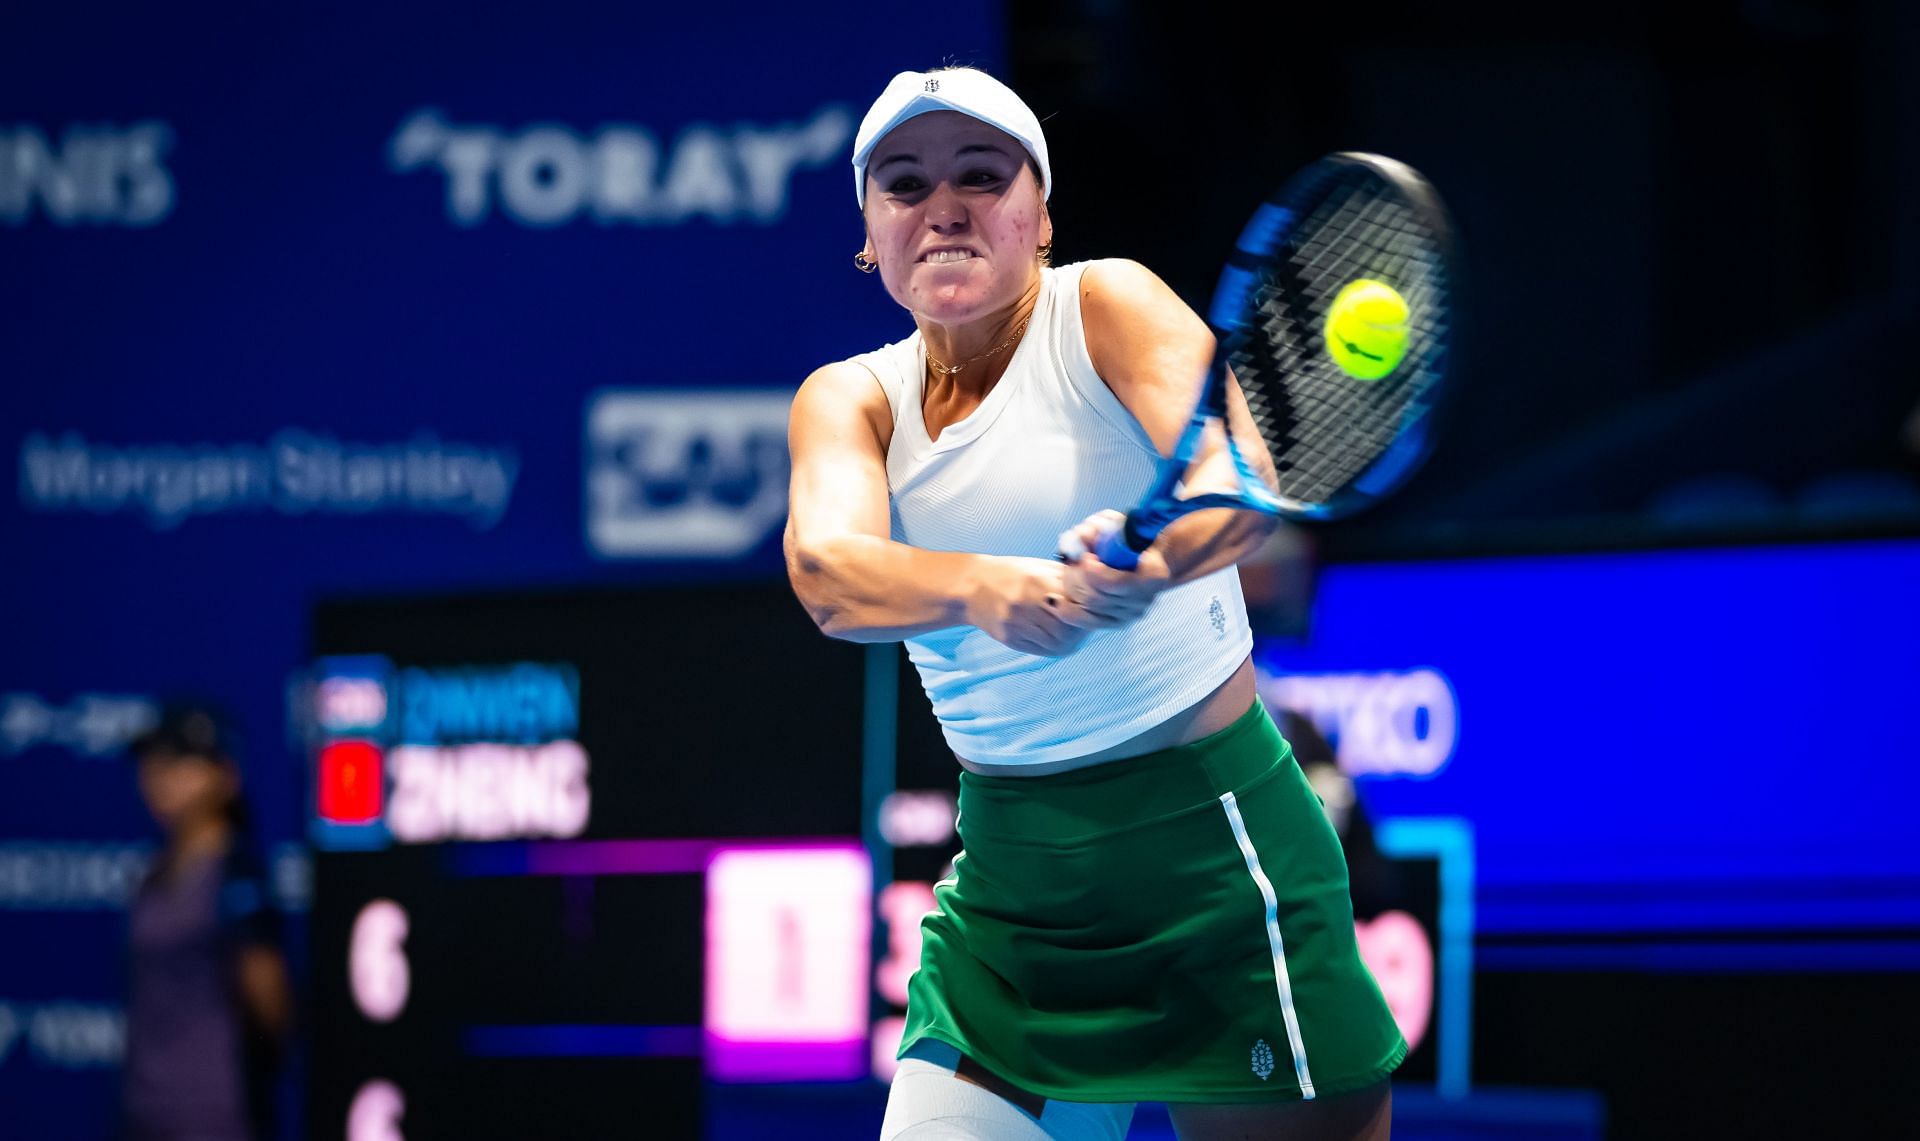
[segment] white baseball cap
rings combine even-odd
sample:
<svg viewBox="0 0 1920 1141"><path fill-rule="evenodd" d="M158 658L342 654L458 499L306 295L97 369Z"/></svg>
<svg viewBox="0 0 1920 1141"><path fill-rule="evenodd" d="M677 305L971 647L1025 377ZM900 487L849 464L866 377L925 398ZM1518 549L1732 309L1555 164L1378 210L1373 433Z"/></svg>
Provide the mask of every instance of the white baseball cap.
<svg viewBox="0 0 1920 1141"><path fill-rule="evenodd" d="M1038 166L1044 199L1050 196L1051 180L1046 142L1038 118L1018 95L990 74L969 67L925 72L903 72L895 76L867 112L856 135L853 163L857 200L864 206L864 178L868 160L877 142L902 123L928 111L954 110L1004 131L1022 144Z"/></svg>

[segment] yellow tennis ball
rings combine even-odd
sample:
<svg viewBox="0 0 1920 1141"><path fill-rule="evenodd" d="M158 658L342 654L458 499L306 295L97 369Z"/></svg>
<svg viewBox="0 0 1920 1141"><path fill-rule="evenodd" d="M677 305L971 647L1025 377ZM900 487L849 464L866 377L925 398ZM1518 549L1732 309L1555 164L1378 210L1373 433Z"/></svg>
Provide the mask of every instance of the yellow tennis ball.
<svg viewBox="0 0 1920 1141"><path fill-rule="evenodd" d="M1388 284L1372 279L1356 279L1340 289L1329 309L1323 331L1328 354L1342 370L1357 379L1372 381L1391 374L1404 358L1408 345L1409 308L1404 298Z"/></svg>

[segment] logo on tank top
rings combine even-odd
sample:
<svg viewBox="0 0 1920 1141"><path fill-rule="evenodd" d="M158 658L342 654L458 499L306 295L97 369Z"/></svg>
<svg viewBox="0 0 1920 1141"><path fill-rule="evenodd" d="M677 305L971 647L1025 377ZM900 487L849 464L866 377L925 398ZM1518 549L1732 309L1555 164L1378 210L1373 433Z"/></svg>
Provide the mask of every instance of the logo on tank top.
<svg viewBox="0 0 1920 1141"><path fill-rule="evenodd" d="M1226 614L1223 604L1216 595L1211 599L1207 614L1209 623L1214 632L1217 639L1224 637L1226 632Z"/></svg>
<svg viewBox="0 0 1920 1141"><path fill-rule="evenodd" d="M1252 1072L1265 1082L1274 1070L1274 1060L1272 1050L1263 1039L1258 1039L1253 1046L1251 1054L1251 1064Z"/></svg>

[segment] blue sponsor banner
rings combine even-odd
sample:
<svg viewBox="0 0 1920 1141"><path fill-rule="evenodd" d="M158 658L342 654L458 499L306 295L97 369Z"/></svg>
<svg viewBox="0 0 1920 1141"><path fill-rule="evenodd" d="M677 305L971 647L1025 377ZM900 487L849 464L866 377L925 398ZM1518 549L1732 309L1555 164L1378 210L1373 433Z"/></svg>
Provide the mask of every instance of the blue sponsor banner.
<svg viewBox="0 0 1920 1141"><path fill-rule="evenodd" d="M1715 935L1726 969L1744 969L1737 938L1782 933L1909 937L1894 950L1837 957L1810 949L1801 966L1862 965L1910 954L1920 922L1920 850L1909 840L1911 807L1919 790L1920 722L1906 713L1920 687L1920 615L1910 601L1920 577L1920 543L1905 541L1328 567L1320 585L1310 643L1265 640L1256 653L1268 702L1306 711L1334 741L1377 818L1456 816L1471 823L1476 848L1478 931L1485 937L1540 940ZM1615 951L1568 951L1556 961L1675 962ZM1488 961L1513 964L1530 955L1509 948Z"/></svg>
<svg viewBox="0 0 1920 1141"><path fill-rule="evenodd" d="M118 753L162 698L186 692L222 700L246 732L247 775L265 845L299 836L306 764L285 736L288 676L306 659L308 607L324 595L530 588L779 573L786 401L812 368L903 336L907 318L850 260L863 238L846 163L859 114L895 71L960 59L997 69L1003 57L999 5L962 3L923 13L726 2L695 5L555 5L510 11L349 4L315 12L245 5L97 12L50 4L11 5L0 19L0 449L10 489L0 500L7 633L0 654L0 842L146 844L152 836ZM117 958L23 954L48 939L116 940L117 916L50 915L28 888L0 900L0 978L32 980L0 998L55 1026L105 1023L34 1014L50 1002L112 1007L120 990ZM18 1047L0 1056L0 1098L23 1135L51 1138L105 1133L112 1071L82 1050L71 1100Z"/></svg>

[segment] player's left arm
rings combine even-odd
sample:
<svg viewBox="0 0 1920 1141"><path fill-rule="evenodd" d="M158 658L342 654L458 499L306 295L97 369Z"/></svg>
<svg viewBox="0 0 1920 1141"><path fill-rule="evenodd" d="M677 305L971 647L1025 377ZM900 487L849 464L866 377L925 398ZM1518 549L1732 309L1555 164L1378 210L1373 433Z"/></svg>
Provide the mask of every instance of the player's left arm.
<svg viewBox="0 0 1920 1141"><path fill-rule="evenodd" d="M271 903L264 874L251 853L243 849L229 857L221 900L221 918L234 949L232 986L248 1025L277 1049L285 1045L293 1031L294 997L283 947L282 915Z"/></svg>
<svg viewBox="0 0 1920 1141"><path fill-rule="evenodd" d="M1134 415L1162 455L1171 455L1192 412L1216 344L1208 326L1156 275L1137 262L1115 259L1090 264L1081 277L1081 308L1088 350L1095 369L1124 406ZM1094 610L1116 617L1136 617L1159 591L1232 564L1261 546L1277 525L1276 519L1256 512L1222 508L1195 512L1168 526L1142 556L1136 571L1116 571L1088 553L1076 565L1085 579ZM1239 480L1221 433L1209 430L1186 475L1184 494L1236 490ZM1255 472L1272 488L1277 484L1268 450L1258 434L1237 383L1228 378L1228 417L1236 444ZM1102 529L1110 529L1118 512L1107 512L1081 523L1076 530L1089 549Z"/></svg>
<svg viewBox="0 0 1920 1141"><path fill-rule="evenodd" d="M286 961L278 948L262 944L247 944L240 949L237 964L238 992L249 1021L277 1046L284 1043L291 1033L293 1021L293 998Z"/></svg>

